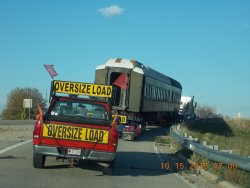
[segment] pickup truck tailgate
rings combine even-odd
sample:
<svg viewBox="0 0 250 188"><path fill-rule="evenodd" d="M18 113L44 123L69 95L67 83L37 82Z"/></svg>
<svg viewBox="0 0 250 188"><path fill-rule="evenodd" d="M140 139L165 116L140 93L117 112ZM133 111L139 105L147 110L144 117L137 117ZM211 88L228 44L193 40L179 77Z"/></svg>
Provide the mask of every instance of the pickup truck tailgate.
<svg viewBox="0 0 250 188"><path fill-rule="evenodd" d="M61 146L77 148L93 149L98 150L103 150L107 151L109 148L109 144L108 146L109 141L110 127L106 126L102 126L86 125L80 124L68 123L62 122L64 123L55 122L49 121L51 122L47 122L43 123L42 134L41 144L46 145Z"/></svg>

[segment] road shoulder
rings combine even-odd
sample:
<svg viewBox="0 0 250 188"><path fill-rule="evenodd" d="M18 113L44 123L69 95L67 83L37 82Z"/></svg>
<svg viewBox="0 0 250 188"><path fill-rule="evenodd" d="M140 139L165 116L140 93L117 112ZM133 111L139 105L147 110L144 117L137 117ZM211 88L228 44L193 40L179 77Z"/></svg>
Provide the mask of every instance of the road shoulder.
<svg viewBox="0 0 250 188"><path fill-rule="evenodd" d="M172 149L171 144L163 144L157 143L153 143L154 150L160 160L161 160L162 164L163 170L167 170L171 173L174 173L176 177L177 177L186 184L190 187L217 188L219 187L216 181L212 182L210 181L199 172L195 171L191 171L187 169L188 164L188 160L182 156L176 154L176 152Z"/></svg>

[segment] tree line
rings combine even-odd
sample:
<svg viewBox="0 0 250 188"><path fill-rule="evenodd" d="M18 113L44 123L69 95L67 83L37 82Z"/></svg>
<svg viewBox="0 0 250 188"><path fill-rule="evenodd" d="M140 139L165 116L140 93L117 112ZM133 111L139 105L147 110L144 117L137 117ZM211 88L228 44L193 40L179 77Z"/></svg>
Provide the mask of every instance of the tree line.
<svg viewBox="0 0 250 188"><path fill-rule="evenodd" d="M35 119L36 114L37 116L38 111L37 107L38 103L43 107L45 106L45 101L43 98L42 94L38 89L34 88L17 88L13 90L7 95L7 103L5 108L2 112L1 115L1 119L16 120L20 120L18 119L24 120L29 119L29 109L23 107L23 103L24 99L32 99L32 108L30 108L30 119Z"/></svg>

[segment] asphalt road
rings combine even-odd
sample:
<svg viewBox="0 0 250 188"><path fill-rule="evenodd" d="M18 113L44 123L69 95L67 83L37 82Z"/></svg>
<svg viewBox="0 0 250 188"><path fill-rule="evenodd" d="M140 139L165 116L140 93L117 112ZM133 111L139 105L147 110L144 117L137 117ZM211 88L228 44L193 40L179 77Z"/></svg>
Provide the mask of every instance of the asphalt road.
<svg viewBox="0 0 250 188"><path fill-rule="evenodd" d="M179 188L190 187L182 179L171 173L162 171L161 166L161 162L158 157L158 155L154 153L153 144L154 137L166 133L166 129L150 127L150 129L136 141L127 141L119 140L119 143L115 167L113 176L102 175L102 167L91 163L82 162L76 167L69 167L69 163L66 161L57 160L51 157L47 157L45 166L45 169L34 169L32 165L32 143L28 143L6 152L0 154L0 188L35 188L51 188L49 187L58 188L90 187L115 188L131 188L129 187L143 188L174 187Z"/></svg>

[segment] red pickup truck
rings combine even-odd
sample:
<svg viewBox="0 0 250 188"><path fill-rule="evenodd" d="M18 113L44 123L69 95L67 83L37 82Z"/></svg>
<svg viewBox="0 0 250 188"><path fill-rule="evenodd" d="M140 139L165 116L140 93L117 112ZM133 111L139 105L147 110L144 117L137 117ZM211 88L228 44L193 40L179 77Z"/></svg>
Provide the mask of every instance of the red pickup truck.
<svg viewBox="0 0 250 188"><path fill-rule="evenodd" d="M55 93L51 99L50 105L46 113L39 119L35 123L33 134L33 164L34 168L43 168L45 164L46 156L53 156L58 158L62 158L76 160L92 160L104 165L104 173L111 170L111 173L114 165L116 151L118 144L118 134L116 128L112 126L112 120L111 107L108 102L73 96L56 96Z"/></svg>

